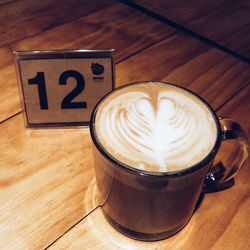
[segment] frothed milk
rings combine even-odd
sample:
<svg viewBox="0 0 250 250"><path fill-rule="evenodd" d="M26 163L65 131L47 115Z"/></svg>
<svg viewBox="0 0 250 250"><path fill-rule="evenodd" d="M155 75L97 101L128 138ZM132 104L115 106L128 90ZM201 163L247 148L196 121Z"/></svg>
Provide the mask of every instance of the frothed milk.
<svg viewBox="0 0 250 250"><path fill-rule="evenodd" d="M217 127L212 113L206 105L199 98L185 90L173 85L154 82L150 83L133 84L115 91L101 102L96 114L95 125L95 132L98 139L103 148L115 159L131 167L147 171L160 172L169 172L176 171L188 168L203 160L211 151L215 143L217 136Z"/></svg>

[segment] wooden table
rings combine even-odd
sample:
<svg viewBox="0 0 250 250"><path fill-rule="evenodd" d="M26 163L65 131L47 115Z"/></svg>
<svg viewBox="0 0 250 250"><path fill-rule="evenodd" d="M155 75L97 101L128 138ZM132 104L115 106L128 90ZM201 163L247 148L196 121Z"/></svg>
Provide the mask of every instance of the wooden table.
<svg viewBox="0 0 250 250"><path fill-rule="evenodd" d="M249 159L235 179L235 185L229 189L219 192L206 194L199 207L186 227L178 235L151 244L130 239L115 231L104 219L97 201L91 142L88 128L62 129L25 129L19 98L12 51L34 49L83 49L115 48L116 74L117 86L133 81L150 80L158 80L178 83L198 93L210 103L219 115L233 117L241 123L250 140L250 114L249 21L249 2L241 0L234 12L231 2L223 1L218 5L215 1L201 1L200 5L193 2L182 1L175 6L165 7L162 1L136 1L136 6L129 1L119 1L111 0L99 1L67 0L63 1L51 0L38 1L24 0L20 1L2 0L0 6L0 148L0 249L180 249L250 249L250 163ZM199 28L205 40L198 37L193 33L181 28L183 25L196 33ZM228 15L233 19L234 28L232 33L228 22ZM166 19L177 22L181 16L181 22L176 27ZM220 22L219 30L212 28L216 20ZM216 36L221 31L226 39ZM219 20L217 14L226 17ZM176 10L169 13L168 8Z"/></svg>

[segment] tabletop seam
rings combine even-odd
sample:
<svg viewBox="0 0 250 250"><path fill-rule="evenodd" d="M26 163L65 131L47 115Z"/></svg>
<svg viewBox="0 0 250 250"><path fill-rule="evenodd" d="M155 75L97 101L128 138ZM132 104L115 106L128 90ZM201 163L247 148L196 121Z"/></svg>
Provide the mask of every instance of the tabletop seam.
<svg viewBox="0 0 250 250"><path fill-rule="evenodd" d="M190 36L200 41L220 50L244 62L248 64L250 64L250 58L241 54L236 51L229 48L193 30L184 26L173 20L163 16L147 8L129 0L116 0L134 9L139 11L144 14L153 18L169 26L174 28L180 32L181 32Z"/></svg>
<svg viewBox="0 0 250 250"><path fill-rule="evenodd" d="M250 81L246 81L246 83L230 97L222 104L217 108L215 110L216 112L220 111L221 107L222 108L235 97L239 94L246 88L247 88L250 82Z"/></svg>
<svg viewBox="0 0 250 250"><path fill-rule="evenodd" d="M100 206L99 205L93 209L79 220L74 224L71 226L64 232L60 235L53 241L47 246L44 248L42 249L46 250L48 249L61 238L77 225L80 223L91 214L97 210Z"/></svg>

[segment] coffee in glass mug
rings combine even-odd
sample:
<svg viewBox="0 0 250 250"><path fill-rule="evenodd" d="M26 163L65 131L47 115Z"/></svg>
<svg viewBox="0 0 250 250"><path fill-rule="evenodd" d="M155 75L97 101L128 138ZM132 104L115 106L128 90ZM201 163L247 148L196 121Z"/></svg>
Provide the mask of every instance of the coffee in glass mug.
<svg viewBox="0 0 250 250"><path fill-rule="evenodd" d="M116 89L104 97L97 105L92 113L90 128L91 136L94 143L94 154L97 186L99 199L104 215L113 226L124 234L137 239L153 241L171 236L184 227L193 214L195 206L205 184L208 188L215 187L233 177L236 171L231 171L233 166L229 166L227 171L220 173L219 168L211 167L223 139L237 139L241 145L241 151L237 157L237 168L241 167L248 154L247 142L239 125L234 128L236 123L230 119L219 120L212 108L201 97L190 91L174 84L159 82L140 82L126 85Z"/></svg>

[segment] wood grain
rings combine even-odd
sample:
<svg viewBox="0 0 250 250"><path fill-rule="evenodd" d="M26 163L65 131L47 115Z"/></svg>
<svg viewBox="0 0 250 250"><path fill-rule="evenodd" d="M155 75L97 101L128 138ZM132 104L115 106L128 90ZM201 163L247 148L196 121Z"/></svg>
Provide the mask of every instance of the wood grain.
<svg viewBox="0 0 250 250"><path fill-rule="evenodd" d="M9 3L13 1L16 1L14 0L0 0L0 5L3 5Z"/></svg>
<svg viewBox="0 0 250 250"><path fill-rule="evenodd" d="M97 250L102 249L134 249L146 249L150 250L167 249L214 249L218 250L227 249L249 249L250 245L249 238L250 237L249 228L250 218L249 213L250 197L249 198L250 187L248 181L250 175L249 168L250 162L249 160L236 179L236 183L234 187L219 193L212 193L205 195L204 200L185 228L173 237L157 242L143 242L134 240L122 235L118 232L107 222L99 208L89 215L72 229L55 242L49 249L93 249Z"/></svg>
<svg viewBox="0 0 250 250"><path fill-rule="evenodd" d="M0 237L0 248L7 249L17 248L38 249L47 246L68 230L72 226L83 218L98 205L95 196L95 187L93 166L91 144L88 129L64 129L30 130L23 127L22 115L18 115L6 121L0 125L1 136L0 141L1 149L0 159L1 165L0 190L1 194L0 213L0 222L2 233ZM204 212L197 218L201 218L201 223L208 223L213 216L217 221L217 211L210 207L212 201L208 199ZM94 239L98 236L100 240L104 240L87 228L87 236L80 230L81 242L87 239ZM237 103L248 102L250 94L243 89ZM209 231L213 231L214 223L205 226L194 220L198 231L203 227ZM242 195L247 193L249 188L248 179L243 179ZM228 207L235 205L230 203L226 206L218 207L219 214L226 213ZM101 228L103 220L98 217L90 220ZM93 242L99 247L108 246L111 242ZM192 237L183 232L181 238ZM131 64L134 74L139 70ZM229 115L233 114L231 106L228 106ZM240 199L237 187L234 195ZM199 85L194 85L194 89L198 92ZM206 209L210 209L211 213L206 215ZM73 244L74 241L74 237L67 244ZM249 115L244 120L249 124ZM223 219L219 224L224 228ZM235 108L239 106L231 100ZM64 241L57 241L61 244L66 244ZM250 175L247 171L243 177ZM112 233L109 239L113 242ZM232 199L230 192L228 200ZM124 241L118 238L118 243ZM247 104L241 107L248 108ZM195 237L190 239L195 242ZM131 76L127 74L128 80ZM212 197L213 193L207 196ZM236 115L240 111L236 110Z"/></svg>
<svg viewBox="0 0 250 250"><path fill-rule="evenodd" d="M115 58L118 62L148 47L153 46L140 54L117 66L117 85L127 82L145 80L161 80L179 83L191 89L196 85L200 94L210 102L217 100L213 107L217 108L227 100L245 84L249 77L248 65L185 35L178 33L173 36L173 30L155 21L137 13L121 5L116 5L102 11L101 17L103 25L99 27L100 13L97 13L63 26L54 29L40 36L25 40L11 46L12 49L38 49L73 48L74 46L80 48L98 48L102 44L109 48L113 46L117 49ZM0 121L9 117L21 110L15 77L15 70L13 64L3 68L0 73L1 83L5 83L3 90L0 94L0 98L4 104L0 108ZM86 28L88 34L92 34L90 37L83 34L76 38L72 41L70 37L74 29L81 29L81 27ZM110 22L110 17L116 19L118 23ZM97 24L92 26L92 31L87 29L98 20ZM100 38L100 34L106 30L110 30L107 32ZM156 45L152 45L164 39L166 40ZM143 22L145 29L139 28ZM223 98L217 94L223 92ZM120 16L121 11L127 15ZM127 39L123 39L125 33ZM62 38L57 41L56 37ZM119 29L115 26L119 24ZM220 88L218 92L216 88Z"/></svg>
<svg viewBox="0 0 250 250"><path fill-rule="evenodd" d="M5 4L1 6L0 19L0 23L5 25L0 25L0 47L5 46L15 41L32 36L41 32L63 24L85 15L100 9L104 8L106 6L110 5L115 2L111 0L98 1L76 0L66 0L62 1L52 0L37 1L25 0L19 1L5 2Z"/></svg>
<svg viewBox="0 0 250 250"><path fill-rule="evenodd" d="M250 116L249 118L250 110L250 84L249 84L244 88L235 96L231 99L229 101L226 105L222 106L218 111L218 114L222 117L230 117L236 120L237 121L239 121L247 136L250 143Z"/></svg>
<svg viewBox="0 0 250 250"><path fill-rule="evenodd" d="M228 100L243 87L249 83L249 79L250 73L248 64L242 62L216 49L206 46L198 41L186 36L182 34L176 34L153 46L117 65L117 82L122 84L136 81L153 80L157 80L176 83L189 89L194 91L200 95L211 104L214 109L218 108Z"/></svg>
<svg viewBox="0 0 250 250"><path fill-rule="evenodd" d="M94 193L94 172L92 158L92 151L88 128L68 129L30 130L24 128L23 123L22 116L18 115L0 125L1 136L0 139L1 150L0 157L0 223L1 227L0 232L0 249L41 249L45 247L85 216L97 205Z"/></svg>
<svg viewBox="0 0 250 250"><path fill-rule="evenodd" d="M67 49L91 49L116 48L115 57L115 61L120 61L169 36L175 32L173 29L167 28L162 24L155 20L147 18L146 16L131 9L121 4L117 4L95 13L88 15L66 24L49 30L31 38L25 39L19 42L11 44L8 48L4 48L0 49L0 55L3 54L4 61L0 63L0 87L2 91L0 93L0 98L3 105L0 106L0 122L7 118L21 111L16 80L14 61L12 50Z"/></svg>
<svg viewBox="0 0 250 250"><path fill-rule="evenodd" d="M49 249L121 249L146 249L150 250L157 249L214 249L218 250L225 249L249 249L250 245L250 233L249 229L250 221L250 215L249 211L250 201L250 186L249 182L250 172L250 158L243 168L235 178L235 185L229 189L215 193L206 194L201 203L186 227L174 236L164 240L152 243L137 241L124 236L111 227L104 217L100 208L94 211L72 229L55 242ZM249 113L249 105L244 105L249 103L249 87L245 87L237 96L231 100L222 108L218 111L221 115L234 117L242 124L249 128L250 121L250 117L245 115ZM239 108L239 103L243 104Z"/></svg>
<svg viewBox="0 0 250 250"><path fill-rule="evenodd" d="M165 1L135 0L136 3L159 14L160 15L170 19L200 34L221 44L222 45L250 58L250 7L249 2L245 0L235 1L230 0L214 1L216 0L208 1L182 0L177 2L175 1Z"/></svg>
<svg viewBox="0 0 250 250"><path fill-rule="evenodd" d="M249 214L247 209L249 205L249 161L236 178L236 185L232 188L219 193L207 194L190 222L181 233L165 241L147 244L129 239L119 234L106 223L98 207L92 214L97 205L91 143L88 128L62 129L25 129L21 114L11 117L21 111L13 61L12 50L43 49L92 48L114 47L117 51L115 57L117 63L117 79L118 85L133 81L148 80L161 80L175 82L187 87L202 95L216 109L222 106L221 115L231 115L249 126L249 116L240 115L249 112L249 86L249 66L211 47L179 33L165 25L122 4L113 4L109 6L110 0L100 3L96 6L96 1L83 5L81 1L62 1L48 0L34 4L29 1L3 1L1 3L0 24L4 23L6 27L1 27L3 34L0 38L0 43L8 45L0 47L0 153L0 249L42 249L52 244L52 249L164 249L169 248L184 249L210 249L223 249L225 244L226 249L249 248ZM74 3L78 10L72 11ZM62 11L57 14L56 7ZM249 127L245 126L245 129L249 132ZM73 14L68 17L68 12Z"/></svg>
<svg viewBox="0 0 250 250"><path fill-rule="evenodd" d="M0 122L8 118L17 113L20 108L18 110L17 107L20 107L20 100L17 85L16 75L15 71L14 60L12 52L10 49L5 47L6 48L0 48L0 58L1 56L0 65L0 98L1 102L0 109Z"/></svg>

